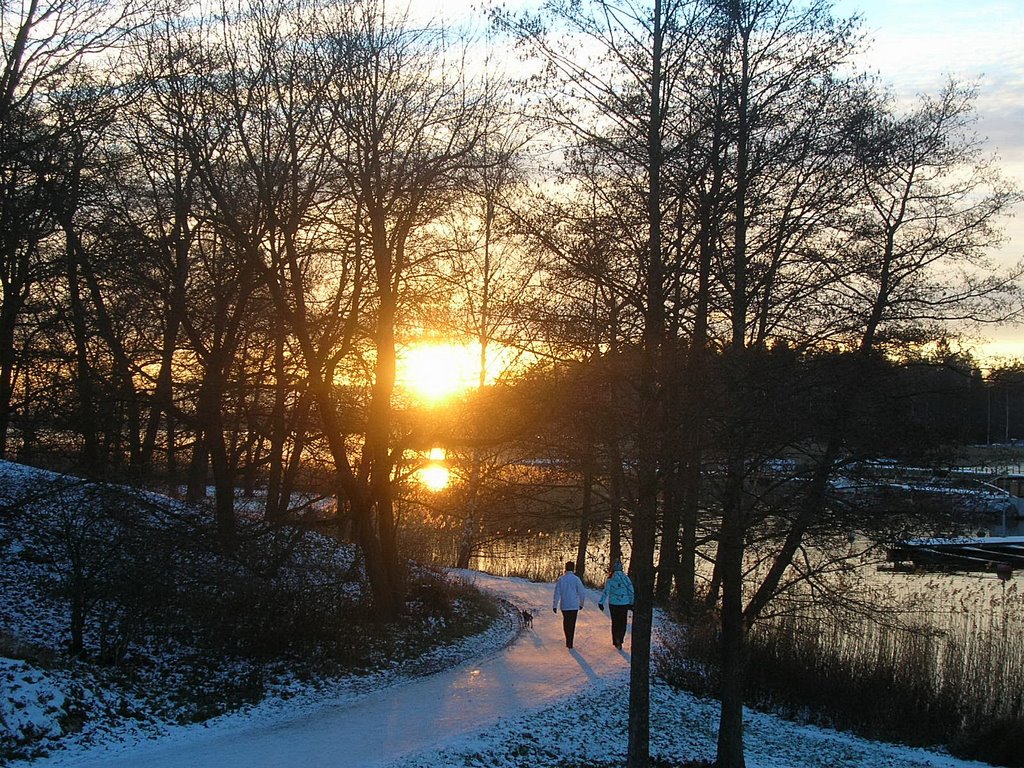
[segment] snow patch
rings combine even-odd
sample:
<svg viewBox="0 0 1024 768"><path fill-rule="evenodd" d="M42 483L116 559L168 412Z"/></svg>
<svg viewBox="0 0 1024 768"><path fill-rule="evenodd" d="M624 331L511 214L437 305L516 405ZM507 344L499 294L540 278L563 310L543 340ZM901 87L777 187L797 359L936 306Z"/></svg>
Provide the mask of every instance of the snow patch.
<svg viewBox="0 0 1024 768"><path fill-rule="evenodd" d="M0 700L0 742L10 748L30 744L43 738L60 736L64 731L62 721L66 718L68 699L59 687L60 682L46 673L22 661L0 658L0 682L4 693Z"/></svg>

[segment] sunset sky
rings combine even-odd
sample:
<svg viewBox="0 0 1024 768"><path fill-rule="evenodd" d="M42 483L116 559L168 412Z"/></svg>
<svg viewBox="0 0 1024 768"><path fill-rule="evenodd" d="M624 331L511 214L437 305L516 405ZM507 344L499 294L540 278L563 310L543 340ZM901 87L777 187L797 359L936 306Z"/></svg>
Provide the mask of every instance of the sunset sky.
<svg viewBox="0 0 1024 768"><path fill-rule="evenodd" d="M1024 188L1024 47L1020 46L1024 31L1024 4L1019 0L839 0L834 6L838 16L859 13L873 42L864 65L890 83L898 95L912 98L916 93L933 93L951 76L978 84L979 135L987 138L987 146L1000 156L1005 173ZM992 343L977 350L981 354L1024 357L1024 324L1013 328L991 329ZM998 256L1009 263L1024 258L1024 206L1007 225L1008 240Z"/></svg>
<svg viewBox="0 0 1024 768"><path fill-rule="evenodd" d="M977 133L986 139L988 148L999 155L1004 172L1024 189L1024 0L835 0L833 7L836 16L859 15L871 45L860 64L890 84L896 94L911 100L920 93L936 93L950 76L979 85ZM462 13L482 24L479 2L473 0L411 0L413 16L450 20ZM1024 322L1017 326L985 331L991 342L976 347L977 354L1024 358ZM1024 258L1024 205L1007 224L1008 239L997 255L999 259L1010 264ZM512 0L503 4L537 6L543 0Z"/></svg>

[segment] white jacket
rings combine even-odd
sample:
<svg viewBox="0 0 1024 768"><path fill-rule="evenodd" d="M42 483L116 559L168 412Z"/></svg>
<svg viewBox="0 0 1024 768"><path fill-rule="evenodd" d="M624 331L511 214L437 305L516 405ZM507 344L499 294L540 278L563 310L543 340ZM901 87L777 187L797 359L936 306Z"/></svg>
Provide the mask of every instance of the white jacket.
<svg viewBox="0 0 1024 768"><path fill-rule="evenodd" d="M582 581L572 572L566 572L555 582L553 602L553 609L557 610L560 606L563 611L570 610L579 610L583 608L585 600L585 591Z"/></svg>
<svg viewBox="0 0 1024 768"><path fill-rule="evenodd" d="M602 607L606 602L610 605L632 605L634 601L634 589L629 577L618 567L606 582L598 605Z"/></svg>

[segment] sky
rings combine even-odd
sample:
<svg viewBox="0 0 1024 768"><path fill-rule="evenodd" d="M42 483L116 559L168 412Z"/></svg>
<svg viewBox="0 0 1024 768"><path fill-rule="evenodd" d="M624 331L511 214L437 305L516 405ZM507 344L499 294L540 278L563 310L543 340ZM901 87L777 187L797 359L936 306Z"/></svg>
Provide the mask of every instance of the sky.
<svg viewBox="0 0 1024 768"><path fill-rule="evenodd" d="M950 77L978 85L977 111L978 115L977 131L989 151L998 155L1003 172L1024 190L1024 45L1024 0L833 0L833 13L838 17L860 16L870 44L860 64L890 85L897 96L912 101L920 94L936 94ZM1024 359L1024 319L1019 325L986 329L974 350L980 357L1002 356ZM488 0L409 0L414 16L444 20L488 4ZM1006 224L1007 240L995 255L1002 263L1012 264L1024 258L1024 204ZM540 0L505 0L504 6L536 5ZM469 11L470 18L479 18L479 11Z"/></svg>
<svg viewBox="0 0 1024 768"><path fill-rule="evenodd" d="M978 134L986 140L986 149L999 155L1002 171L1024 189L1024 48L1020 44L1024 29L1024 3L1019 0L837 0L833 6L838 16L860 15L871 42L862 64L890 84L898 96L912 99L920 93L935 93L949 77L978 84ZM1024 323L987 331L988 341L976 350L982 355L1024 357ZM1019 206L1006 227L1007 241L996 256L1007 264L1024 258L1024 206Z"/></svg>

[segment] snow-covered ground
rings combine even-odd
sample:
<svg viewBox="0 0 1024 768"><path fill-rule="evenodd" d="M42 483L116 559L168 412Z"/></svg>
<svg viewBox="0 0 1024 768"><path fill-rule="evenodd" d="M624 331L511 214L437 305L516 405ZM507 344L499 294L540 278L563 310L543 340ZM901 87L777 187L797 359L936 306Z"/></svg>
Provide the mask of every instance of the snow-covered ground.
<svg viewBox="0 0 1024 768"><path fill-rule="evenodd" d="M457 657L476 656L428 677L397 679L390 677L342 691L305 692L290 698L279 698L199 725L173 728L157 738L128 737L92 747L80 744L46 758L13 766L68 768L273 768L278 766L416 768L603 766L621 765L625 754L629 654L612 647L608 617L596 609L596 592L580 615L574 650L565 649L559 616L551 612L551 585L465 572L464 577L534 615L533 628L519 631L515 621L500 622L497 628L460 646ZM746 743L748 768L940 767L961 768L980 765L937 753L872 742L755 713L747 713ZM674 691L656 681L652 689L652 752L661 759L681 762L714 758L717 703Z"/></svg>

